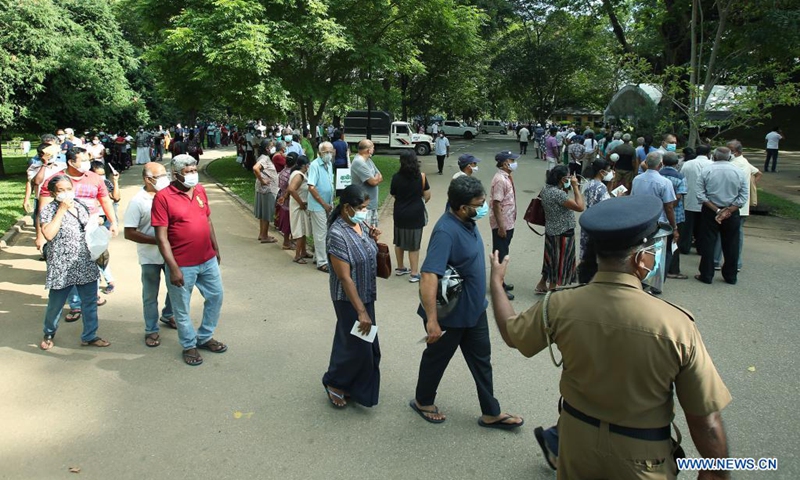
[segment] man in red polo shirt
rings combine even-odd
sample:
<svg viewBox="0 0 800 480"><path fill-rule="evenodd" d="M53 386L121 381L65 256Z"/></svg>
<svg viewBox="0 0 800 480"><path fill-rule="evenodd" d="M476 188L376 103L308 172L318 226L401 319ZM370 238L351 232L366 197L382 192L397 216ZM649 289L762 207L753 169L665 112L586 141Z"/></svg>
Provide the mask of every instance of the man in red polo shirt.
<svg viewBox="0 0 800 480"><path fill-rule="evenodd" d="M172 162L173 181L168 187L158 192L153 201L150 220L155 230L157 243L169 272L170 282L167 286L178 331L179 339L183 349L183 359L186 364L193 366L202 364L203 360L198 351L202 349L221 354L227 350L227 346L212 337L219 319L223 296L223 287L219 267L220 255L211 218L207 195L202 185L198 184L197 162L193 157L183 154L175 157ZM195 330L190 317L190 303L192 291L195 285L205 299L202 321L199 329Z"/></svg>

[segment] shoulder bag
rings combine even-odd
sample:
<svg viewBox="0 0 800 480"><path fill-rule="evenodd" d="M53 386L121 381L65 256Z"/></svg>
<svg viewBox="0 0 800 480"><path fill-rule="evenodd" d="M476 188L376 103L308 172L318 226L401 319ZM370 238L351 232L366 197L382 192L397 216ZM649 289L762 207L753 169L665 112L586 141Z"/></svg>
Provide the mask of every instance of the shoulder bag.
<svg viewBox="0 0 800 480"><path fill-rule="evenodd" d="M545 226L546 222L545 213L541 199L541 191L538 196L532 199L527 209L523 218L526 222L529 228L536 234L543 237L543 233L539 233L532 225Z"/></svg>

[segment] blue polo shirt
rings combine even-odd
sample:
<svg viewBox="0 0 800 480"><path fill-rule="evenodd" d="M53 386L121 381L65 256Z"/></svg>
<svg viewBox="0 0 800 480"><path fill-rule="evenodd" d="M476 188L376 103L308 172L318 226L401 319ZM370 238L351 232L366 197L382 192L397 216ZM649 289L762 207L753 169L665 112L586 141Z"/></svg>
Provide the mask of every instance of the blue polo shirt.
<svg viewBox="0 0 800 480"><path fill-rule="evenodd" d="M321 158L317 158L310 164L308 172L307 181L309 186L313 185L325 203L332 206L334 193L333 184L332 168L330 164L326 164ZM323 206L315 199L313 195L308 194L308 211L324 211Z"/></svg>
<svg viewBox="0 0 800 480"><path fill-rule="evenodd" d="M432 273L440 277L444 275L447 265L454 267L463 278L463 289L459 300L454 310L447 317L437 319L441 327L464 328L474 327L489 305L486 296L486 271L484 247L481 236L474 221L462 222L449 210L436 224L431 235L425 260L420 272ZM417 312L424 320L428 319L421 304Z"/></svg>
<svg viewBox="0 0 800 480"><path fill-rule="evenodd" d="M335 156L334 165L338 168L343 167L347 167L348 157L348 145L344 140L338 139L332 143L335 150Z"/></svg>

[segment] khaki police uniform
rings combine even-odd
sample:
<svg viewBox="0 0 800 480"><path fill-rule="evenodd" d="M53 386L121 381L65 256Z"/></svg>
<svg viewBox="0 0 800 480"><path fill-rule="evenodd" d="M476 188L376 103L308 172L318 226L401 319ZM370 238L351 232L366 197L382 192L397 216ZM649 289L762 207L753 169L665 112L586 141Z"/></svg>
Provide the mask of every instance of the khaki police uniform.
<svg viewBox="0 0 800 480"><path fill-rule="evenodd" d="M588 286L551 293L548 305L548 320L553 332L551 337L564 358L559 390L565 403L558 422L559 438L558 479L674 479L677 471L669 439L644 440L617 433L622 426L637 429L656 429L670 426L674 416L673 388L684 411L692 415L703 416L722 410L732 398L712 362L690 313L643 292L640 279L630 274L600 271ZM543 323L542 306L540 302L507 322L508 332L514 344L523 355L530 357L548 347ZM586 416L599 421L598 427L586 422ZM568 414L568 407L577 414Z"/></svg>

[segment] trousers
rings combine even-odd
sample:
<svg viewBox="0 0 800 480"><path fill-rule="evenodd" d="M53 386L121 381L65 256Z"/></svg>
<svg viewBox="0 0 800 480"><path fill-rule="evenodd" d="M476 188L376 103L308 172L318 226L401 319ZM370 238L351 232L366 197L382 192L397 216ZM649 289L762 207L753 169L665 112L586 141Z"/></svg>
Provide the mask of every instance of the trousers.
<svg viewBox="0 0 800 480"><path fill-rule="evenodd" d="M699 269L701 280L706 283L712 283L714 275L714 250L717 236L720 237L724 261L722 268L722 276L727 283L735 284L737 280L737 268L740 238L739 239L741 219L738 210L720 224L715 221L716 213L704 205L701 214L701 223L698 229L698 239L701 258Z"/></svg>
<svg viewBox="0 0 800 480"><path fill-rule="evenodd" d="M463 328L446 327L446 333L436 342L428 345L424 351L421 359L415 397L418 403L423 406L434 405L438 387L446 369L455 352L459 347L475 382L482 414L489 416L496 416L501 413L500 406L493 393L493 385L491 359L491 349L487 316L485 310L479 318L475 327Z"/></svg>
<svg viewBox="0 0 800 480"><path fill-rule="evenodd" d="M690 253L694 237L696 237L698 225L701 217L701 213L685 210L685 221L678 225L679 229L680 237L678 244L680 253L685 255Z"/></svg>
<svg viewBox="0 0 800 480"><path fill-rule="evenodd" d="M328 264L326 245L327 227L327 214L324 209L323 211L309 211L309 215L314 242L314 250L317 267L321 267Z"/></svg>
<svg viewBox="0 0 800 480"><path fill-rule="evenodd" d="M514 228L506 230L506 234L505 238L500 237L498 233L499 230L496 228L492 228L492 253L497 250L499 253L499 258L501 262L505 257L509 254L510 244L513 238Z"/></svg>

